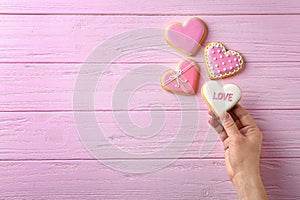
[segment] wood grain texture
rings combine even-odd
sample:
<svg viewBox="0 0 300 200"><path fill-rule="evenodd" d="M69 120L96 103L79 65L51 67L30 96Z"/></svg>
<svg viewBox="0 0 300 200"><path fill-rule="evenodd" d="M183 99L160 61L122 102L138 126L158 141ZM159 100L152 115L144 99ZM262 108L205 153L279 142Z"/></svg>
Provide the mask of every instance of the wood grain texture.
<svg viewBox="0 0 300 200"><path fill-rule="evenodd" d="M93 49L115 35L128 31L144 28L156 28L163 29L169 23L175 21L182 21L189 16L83 16L79 15L71 16L51 16L45 15L41 16L29 15L25 15L21 17L16 15L1 15L0 32L1 37L0 46L0 62L83 62L89 56ZM208 25L208 32L207 42L217 40L223 42L227 48L231 48L239 51L245 57L247 62L285 62L299 61L300 53L299 47L300 41L299 37L300 31L298 27L300 23L300 16L296 15L286 15L282 16L278 15L254 15L252 16L203 16L202 18ZM134 52L134 56L130 57L129 62L178 62L177 57L169 53L164 53L159 49L150 53L146 52L143 57L139 57L139 52ZM115 45L108 46L108 53L110 48L119 48ZM126 51L133 48L128 44ZM197 55L193 58L201 60ZM161 34L162 43L163 38Z"/></svg>
<svg viewBox="0 0 300 200"><path fill-rule="evenodd" d="M82 144L77 130L73 113L65 112L39 112L35 113L27 112L25 113L13 112L11 113L0 113L0 134L1 140L0 144L1 160L13 160L68 159L92 159L92 157L87 151ZM182 138L176 138L181 126L188 126L183 124L181 120L182 114L180 111L167 111L164 117L156 119L164 122L158 134L145 140L130 136L122 129L127 125L122 122L117 123L112 112L96 112L98 125L100 126L99 134L103 134L112 145L106 145L104 141L99 143L103 151L107 153L106 159L111 159L126 158L126 157L111 156L116 147L132 154L151 153L167 148L173 140L175 144L168 155L162 155L162 158L177 158L173 156L183 153L182 158L199 158L204 153L208 153L207 157L222 158L224 153L223 146L220 142L216 133L209 128L207 121L208 115L206 111L202 111L198 113L199 119L198 127L194 133L192 127L186 127L187 134L195 135L194 139ZM299 157L300 153L299 141L300 119L300 111L284 111L276 110L274 111L268 110L249 111L254 116L264 135L262 158L288 158ZM128 116L134 125L147 128L147 125L151 124L151 114L147 111L129 111ZM78 124L91 127L93 122L85 121ZM187 149L184 148L187 143L190 144ZM125 112L117 111L116 114ZM193 110L188 112L193 114Z"/></svg>
<svg viewBox="0 0 300 200"><path fill-rule="evenodd" d="M47 111L56 110L73 111L73 97L76 80L78 77L81 65L79 64L0 64L1 73L0 76L0 111L15 111L22 110ZM184 101L180 104L173 94L167 92L161 89L159 82L159 76L164 70L164 68L157 72L153 71L151 66L147 66L147 63L133 64L124 64L118 64L108 65L98 82L95 94L95 101L94 108L97 110L149 110L152 105L160 105L165 109L172 110L177 109L208 109L203 100L199 91L196 97L199 101L199 108ZM300 109L299 98L300 100L300 94L298 90L294 91L294 86L299 85L300 62L292 63L247 63L245 69L239 74L231 78L223 79L224 83L231 82L235 83L241 87L243 95L241 103L249 109ZM115 88L124 77L128 78L123 88L122 93L128 93L128 106L124 108L118 105L113 107L112 101ZM128 81L141 82L149 77L153 73L157 73L158 77L143 85L137 85L136 91L127 86ZM99 64L90 65L92 70L83 71L88 79L96 77L99 70ZM199 66L201 73L200 84L199 88L208 79L205 67L201 62ZM161 63L161 65L175 69L176 63ZM90 92L94 92L92 87L82 91L82 95L85 96ZM79 110L86 110L87 105L83 103ZM142 73L134 70L138 68L143 68Z"/></svg>
<svg viewBox="0 0 300 200"><path fill-rule="evenodd" d="M299 44L300 4L298 0L281 1L273 0L233 0L229 1L201 0L178 1L174 0L155 1L139 0L109 1L88 0L84 1L76 0L65 1L59 0L28 1L24 0L3 0L0 4L0 155L0 199L193 199L235 199L235 191L226 174L223 157L224 151L216 135L207 124L207 108L198 93L199 107L183 101L181 106L173 94L162 91L158 83L159 76L152 84L139 85L138 89L133 90L125 83L120 93L129 94L129 99L121 98L120 101L128 102L127 107L112 105L113 95L119 82L131 74L130 82L145 80L152 74L160 72L151 70L150 65L161 65L172 68L183 56L166 44L160 48L147 48L140 50L134 50L130 42L123 49L113 42L108 45L104 56L108 56L112 49L119 49L122 55L106 68L98 82L94 97L97 122L103 134L112 145L103 142L97 147L107 153L103 158L108 162L118 164L131 162L139 168L142 162L157 165L162 161L172 160L176 161L169 166L153 173L131 174L115 171L94 158L83 145L77 130L73 110L73 97L76 80L80 73L87 75L86 79L95 78L99 66L105 61L96 57L93 70L79 72L82 64L95 48L115 35L144 28L156 28L162 30L165 25L174 21L181 21L191 16L198 16L208 24L208 35L206 42L217 40L224 43L226 47L237 50L244 56L247 68L239 74L223 81L235 83L241 87L243 92L242 103L254 117L264 135L261 165L263 179L270 199L280 200L299 199L300 136L300 110L299 97L300 57ZM138 139L127 135L122 128L129 124L147 128L154 121L161 121L163 125L157 135L146 139ZM186 113L197 114L199 118L197 130L192 141L185 138L177 139L176 134L181 126L187 128L187 134L193 134L193 127L181 124L182 111ZM131 154L148 153L150 158L142 159L120 156L112 156L111 152L117 147ZM199 63L202 76L200 86L208 79L204 68L201 49L193 59ZM151 156L153 152L166 148L173 140L175 144L168 155ZM137 37L131 36L133 40L152 39L151 35ZM84 99L93 88L87 88L81 94ZM91 128L91 121L86 120L79 124ZM83 103L78 109L81 113L88 113ZM130 120L118 122L113 114ZM141 72L133 71L142 66L149 66ZM152 107L162 105L151 112ZM159 37L158 42L163 43L163 38ZM186 144L190 144L187 149L182 149ZM164 110L164 115L156 115ZM210 152L202 158L204 152ZM184 153L176 160L178 154Z"/></svg>
<svg viewBox="0 0 300 200"><path fill-rule="evenodd" d="M132 14L155 15L167 15L200 14L210 15L219 14L227 15L242 14L299 14L299 4L297 0L282 1L272 0L257 0L253 1L241 0L221 1L207 0L201 0L193 1L195 0L178 1L166 0L162 1L156 0L153 1L141 0L105 1L91 0L82 1L78 0L63 1L57 0L34 1L29 4L26 0L3 0L1 2L0 13L35 14L112 14L121 15Z"/></svg>
<svg viewBox="0 0 300 200"><path fill-rule="evenodd" d="M192 199L227 199L235 199L235 191L225 172L224 161L212 159L208 160L191 160L190 159L177 161L168 167L156 172L149 174L128 174L114 171L103 165L97 161L52 161L4 162L0 162L1 198L10 199L16 198L21 199ZM268 160L263 159L261 166L263 179L270 199L275 200L279 200L296 199L300 198L298 190L300 184L298 167L300 163L300 159L288 159ZM140 161L132 160L138 165ZM117 160L114 162L122 162L122 160Z"/></svg>

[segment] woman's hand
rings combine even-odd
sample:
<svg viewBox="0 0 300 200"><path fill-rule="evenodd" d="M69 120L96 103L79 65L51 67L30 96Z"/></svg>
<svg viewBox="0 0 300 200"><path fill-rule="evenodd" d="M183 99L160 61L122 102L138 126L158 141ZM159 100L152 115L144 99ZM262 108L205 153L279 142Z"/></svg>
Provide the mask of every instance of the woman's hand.
<svg viewBox="0 0 300 200"><path fill-rule="evenodd" d="M268 199L261 180L260 171L260 159L262 140L262 133L249 113L244 108L239 105L237 105L228 112L223 113L219 119L212 111L208 111L211 116L209 122L214 129L218 132L223 143L225 152L225 161L227 172L231 181L232 181L235 186L237 191L238 199L253 199L257 200L262 199Z"/></svg>

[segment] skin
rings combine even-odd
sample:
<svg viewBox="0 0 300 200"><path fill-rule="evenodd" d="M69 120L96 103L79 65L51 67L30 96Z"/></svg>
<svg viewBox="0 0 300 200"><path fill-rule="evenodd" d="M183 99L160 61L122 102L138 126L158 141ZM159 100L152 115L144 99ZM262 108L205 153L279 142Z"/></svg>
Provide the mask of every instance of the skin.
<svg viewBox="0 0 300 200"><path fill-rule="evenodd" d="M236 188L237 196L239 200L267 200L268 198L261 179L260 168L260 158L262 142L262 133L249 113L241 105L237 105L228 112L224 112L219 118L211 111L209 111L210 118L209 123L219 134L224 146L225 154L225 163L227 172L230 179Z"/></svg>

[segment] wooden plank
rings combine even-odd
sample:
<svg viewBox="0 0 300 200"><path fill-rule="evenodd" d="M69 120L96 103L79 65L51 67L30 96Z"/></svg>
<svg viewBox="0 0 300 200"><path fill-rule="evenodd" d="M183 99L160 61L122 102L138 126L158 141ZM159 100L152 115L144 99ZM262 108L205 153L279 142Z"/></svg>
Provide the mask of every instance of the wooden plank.
<svg viewBox="0 0 300 200"><path fill-rule="evenodd" d="M296 0L283 1L269 0L254 1L240 0L233 0L229 2L225 1L212 1L198 0L197 2L190 0L184 1L184 2L168 0L160 1L156 0L150 2L146 0L121 0L112 2L108 1L87 0L85 1L76 0L64 1L54 0L34 1L29 3L25 0L3 0L1 2L0 13L33 14L31 13L40 14L123 14L150 14L152 15L157 14L161 15L174 14L178 15L183 14L220 14L224 15L229 14L288 14L292 13L299 14L299 2Z"/></svg>
<svg viewBox="0 0 300 200"><path fill-rule="evenodd" d="M96 15L86 16L80 16L18 15L1 15L1 28L0 33L1 37L0 62L82 62L88 57L92 50L115 35L129 31L145 28L155 28L162 29L167 24L174 21L181 21L187 18L187 16L100 16ZM300 52L299 49L300 40L298 36L300 31L297 27L300 22L300 15L288 15L280 16L270 15L248 16L225 16L202 16L203 20L207 23L209 31L207 41L212 41L217 40L223 42L229 48L235 49L243 54L247 62L268 62L299 61ZM148 40L145 49L149 51L153 38L153 43L159 42L164 44L162 34L152 36L148 29L144 31L147 36L143 36L143 32L139 33L139 36L134 35L131 39L127 37L126 43L120 43L124 46L122 58L132 63L141 61L146 62L177 62L179 56L171 54L178 52L170 47L171 52L165 52L159 47L150 52L139 49L136 50L132 49L132 42ZM110 50L119 48L120 42L109 42L106 53L110 54ZM126 59L127 53L131 53L130 60ZM200 55L196 55L195 59L201 59ZM104 61L100 57L96 61ZM144 56L139 56L142 51Z"/></svg>
<svg viewBox="0 0 300 200"><path fill-rule="evenodd" d="M235 199L235 191L226 174L223 160L209 159L211 160L178 160L170 166L156 172L143 174L128 174L112 170L96 161L49 161L38 162L34 161L18 162L0 162L1 198L9 199L13 198L30 199L96 199L170 199ZM288 159L266 160L261 161L263 178L269 198L276 200L296 199L300 198L298 190L300 186L299 173L300 159ZM140 161L133 160L138 166ZM122 162L122 160L117 160L114 162Z"/></svg>
<svg viewBox="0 0 300 200"><path fill-rule="evenodd" d="M43 111L60 110L69 111L73 110L73 98L76 80L78 77L81 65L77 64L0 64L1 71L0 78L0 111L16 111L20 110L29 111ZM94 109L99 110L149 110L152 105L160 105L165 109L169 110L176 109L207 109L206 104L202 100L200 92L194 97L185 97L180 104L176 98L176 96L161 89L159 82L160 74L165 70L163 66L154 71L152 66L148 67L146 62L139 64L118 64L108 65L102 74L101 78L98 82L95 94L95 100ZM293 87L300 84L299 76L300 70L298 62L294 63L275 63L247 63L244 71L233 77L223 80L224 83L231 82L235 83L241 87L243 95L241 103L249 109L300 109L299 98L300 100L300 93ZM86 70L81 73L87 77L83 79L89 80L97 77L100 65L89 65L92 69ZM112 99L117 100L113 95L121 93L127 96L128 106L116 105L112 106ZM200 63L201 79L199 89L206 79L208 80L205 67ZM94 90L92 85L81 92L82 96L85 97ZM82 102L77 110L87 110L88 103ZM199 106L189 103L191 98L195 98L199 100ZM176 63L163 63L159 65L175 68ZM137 89L132 88L127 84L138 82ZM120 86L120 80L124 80L123 88L117 90L115 86ZM147 84L141 85L146 80Z"/></svg>
<svg viewBox="0 0 300 200"><path fill-rule="evenodd" d="M188 119L199 116L199 122L193 125L181 121L182 115L180 111L169 111L165 112L165 116L159 116L156 112L156 117L152 119L148 111L131 111L127 114L132 121L123 119L117 122L114 115L122 114L125 116L126 112L117 112L113 113L109 111L107 112L97 112L96 115L97 124L102 128L96 132L104 136L107 140L101 140L97 148L104 152L100 159L136 158L133 154L147 153L150 158L175 158L180 157L185 158L189 158L193 157L198 158L201 156L222 158L224 153L223 146L220 142L216 133L210 129L207 122L208 118L207 111L196 112L190 111L185 113L183 118ZM91 159L93 158L84 147L81 141L74 118L74 114L69 112L35 112L37 113L28 112L22 113L16 112L10 113L0 113L0 134L1 140L0 144L1 160L46 159ZM280 110L249 110L256 120L264 135L264 140L262 154L262 158L300 157L300 147L299 143L300 137L298 131L300 128L299 120L300 120L299 110L282 111ZM148 136L150 137L145 139L138 138L140 132L128 130L128 125L135 125L146 129L141 131L149 130ZM93 127L93 122L87 119L83 121L76 124L87 127ZM130 152L127 155L115 154L116 147L125 152ZM155 135L151 136L154 132L154 128L146 128L153 123L157 124ZM183 127L187 135L182 135L179 131L180 127ZM165 154L155 154L156 151L163 152L168 152ZM91 151L97 150L94 147ZM128 136L132 134L137 134L133 136ZM109 145L106 141L110 141Z"/></svg>

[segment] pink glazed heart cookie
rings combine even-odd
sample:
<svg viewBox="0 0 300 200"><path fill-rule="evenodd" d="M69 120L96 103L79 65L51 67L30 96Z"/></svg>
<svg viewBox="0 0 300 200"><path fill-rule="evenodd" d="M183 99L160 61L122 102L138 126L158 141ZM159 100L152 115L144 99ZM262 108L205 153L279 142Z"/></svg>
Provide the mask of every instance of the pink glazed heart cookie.
<svg viewBox="0 0 300 200"><path fill-rule="evenodd" d="M232 84L225 84L224 86L220 85L217 81L208 81L202 86L201 90L201 94L203 98L213 112L218 116L220 116L224 111L228 111L229 110L238 103L241 98L241 92L240 88L236 85Z"/></svg>
<svg viewBox="0 0 300 200"><path fill-rule="evenodd" d="M200 19L195 17L187 19L183 24L176 22L170 24L165 28L164 37L167 43L169 44L178 50L188 55L194 55L197 51L205 37L207 32L205 23Z"/></svg>
<svg viewBox="0 0 300 200"><path fill-rule="evenodd" d="M226 50L225 46L221 43L217 42L211 42L205 46L204 51L204 58L208 74L211 80L212 79L217 79L229 77L239 72L242 68L244 63L242 57L237 51L231 50L226 51Z"/></svg>
<svg viewBox="0 0 300 200"><path fill-rule="evenodd" d="M193 62L189 60L184 60L180 62L179 62L176 70L170 69L166 71L162 74L160 82L163 89L170 92L181 94L192 95L196 93L197 91L199 77L199 73L197 65Z"/></svg>

